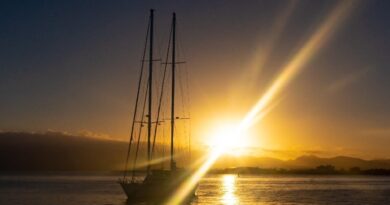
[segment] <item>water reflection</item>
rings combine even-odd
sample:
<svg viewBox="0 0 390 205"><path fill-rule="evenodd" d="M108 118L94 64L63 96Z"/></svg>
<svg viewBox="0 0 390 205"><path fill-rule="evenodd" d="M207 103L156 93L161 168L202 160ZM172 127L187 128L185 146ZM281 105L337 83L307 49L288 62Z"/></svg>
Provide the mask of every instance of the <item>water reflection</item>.
<svg viewBox="0 0 390 205"><path fill-rule="evenodd" d="M226 205L231 205L240 203L239 202L239 201L235 194L236 186L236 175L224 175L222 179L222 190L223 194L221 200L222 203Z"/></svg>

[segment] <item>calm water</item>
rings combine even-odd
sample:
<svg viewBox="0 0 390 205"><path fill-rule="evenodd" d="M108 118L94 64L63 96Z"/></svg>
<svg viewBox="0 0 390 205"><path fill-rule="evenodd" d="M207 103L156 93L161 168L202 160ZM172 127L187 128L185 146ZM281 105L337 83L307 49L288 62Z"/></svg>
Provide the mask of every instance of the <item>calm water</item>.
<svg viewBox="0 0 390 205"><path fill-rule="evenodd" d="M237 177L234 175L212 175L204 178L200 183L197 192L197 198L190 203L193 204L315 204L390 204L390 177L359 177L353 176L349 177L341 176L302 176L298 177L284 176L245 176ZM0 176L0 205L16 205L20 204L27 205L122 205L126 204L126 199L119 185L116 183L117 177L109 176Z"/></svg>

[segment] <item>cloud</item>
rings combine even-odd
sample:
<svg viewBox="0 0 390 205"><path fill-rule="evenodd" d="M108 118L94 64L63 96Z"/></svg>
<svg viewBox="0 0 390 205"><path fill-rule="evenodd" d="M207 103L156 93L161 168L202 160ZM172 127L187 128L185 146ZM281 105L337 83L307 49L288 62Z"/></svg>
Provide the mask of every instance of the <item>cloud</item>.
<svg viewBox="0 0 390 205"><path fill-rule="evenodd" d="M95 138L100 139L113 140L118 141L122 141L124 140L120 140L107 134L94 132L89 130L83 130L78 133L78 134L84 137Z"/></svg>
<svg viewBox="0 0 390 205"><path fill-rule="evenodd" d="M0 134L3 133L15 133L32 134L30 135L38 134L48 136L54 135L67 136L85 137L89 138L107 140L123 142L125 140L120 139L104 133L100 133L88 130L82 130L78 132L74 132L64 131L53 129L48 129L44 131L19 130L0 130Z"/></svg>
<svg viewBox="0 0 390 205"><path fill-rule="evenodd" d="M365 69L361 69L343 76L342 77L337 79L331 83L330 84L326 89L326 92L331 94L339 92L356 83L360 80L365 76L367 75L367 73L372 69L370 68L363 68Z"/></svg>

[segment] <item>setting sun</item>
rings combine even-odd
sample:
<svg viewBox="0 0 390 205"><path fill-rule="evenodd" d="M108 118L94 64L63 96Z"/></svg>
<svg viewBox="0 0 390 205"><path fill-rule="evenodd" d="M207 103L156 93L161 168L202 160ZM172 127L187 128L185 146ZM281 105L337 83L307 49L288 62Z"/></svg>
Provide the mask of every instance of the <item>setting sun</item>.
<svg viewBox="0 0 390 205"><path fill-rule="evenodd" d="M225 154L240 155L246 148L250 146L250 135L247 131L238 129L236 124L231 123L226 123L216 127L214 131L212 131L208 145L212 150L219 150L220 154Z"/></svg>
<svg viewBox="0 0 390 205"><path fill-rule="evenodd" d="M218 204L225 205L248 204L371 204L375 205L390 204L390 101L390 61L388 57L390 50L390 1L378 0L328 0L308 1L302 0L202 1L93 1L37 1L1 1L0 78L0 205L17 204L63 205L80 204L136 204L199 205Z"/></svg>

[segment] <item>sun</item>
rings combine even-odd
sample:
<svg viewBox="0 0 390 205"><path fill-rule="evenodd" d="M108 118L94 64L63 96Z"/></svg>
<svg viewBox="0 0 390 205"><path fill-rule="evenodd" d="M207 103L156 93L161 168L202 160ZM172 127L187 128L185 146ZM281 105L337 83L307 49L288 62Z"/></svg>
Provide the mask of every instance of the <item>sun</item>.
<svg viewBox="0 0 390 205"><path fill-rule="evenodd" d="M238 155L242 155L245 151L250 145L250 136L248 131L239 130L237 125L232 123L226 123L218 126L211 132L207 145L214 151L217 150L222 154Z"/></svg>

